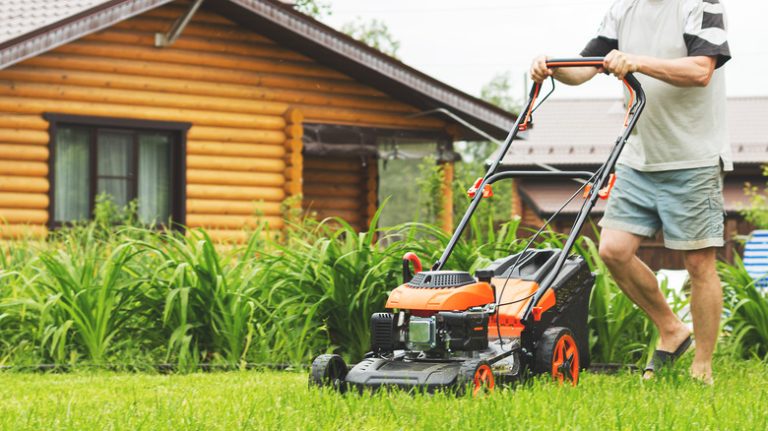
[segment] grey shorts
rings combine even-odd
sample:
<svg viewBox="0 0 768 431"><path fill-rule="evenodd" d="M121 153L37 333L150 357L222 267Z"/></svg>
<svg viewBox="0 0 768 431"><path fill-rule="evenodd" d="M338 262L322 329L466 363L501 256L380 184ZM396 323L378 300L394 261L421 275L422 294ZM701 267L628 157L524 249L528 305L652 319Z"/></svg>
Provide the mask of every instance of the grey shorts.
<svg viewBox="0 0 768 431"><path fill-rule="evenodd" d="M678 250L695 250L711 247L720 247L724 245L724 208L721 170L719 166L655 172L644 172L622 165L616 165L616 181L609 198L603 219L598 223L601 227L622 231L641 236L652 237L662 228L665 247Z"/></svg>

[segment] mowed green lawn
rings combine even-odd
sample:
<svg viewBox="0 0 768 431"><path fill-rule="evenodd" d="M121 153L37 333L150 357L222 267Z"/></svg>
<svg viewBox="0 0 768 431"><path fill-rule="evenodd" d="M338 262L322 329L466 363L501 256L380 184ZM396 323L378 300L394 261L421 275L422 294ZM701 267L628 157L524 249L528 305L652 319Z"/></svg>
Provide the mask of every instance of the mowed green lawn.
<svg viewBox="0 0 768 431"><path fill-rule="evenodd" d="M335 393L308 389L306 373L258 371L180 375L101 373L45 374L0 373L0 427L9 430L96 430L237 430L241 429L412 430L566 429L573 430L631 429L768 430L768 365L755 361L734 361L720 358L715 388L704 387L688 379L683 369L651 382L642 383L637 374L599 375L585 373L578 388L560 387L548 382L537 381L513 390L503 390L482 398L458 397L441 393L435 396L398 393L341 396Z"/></svg>

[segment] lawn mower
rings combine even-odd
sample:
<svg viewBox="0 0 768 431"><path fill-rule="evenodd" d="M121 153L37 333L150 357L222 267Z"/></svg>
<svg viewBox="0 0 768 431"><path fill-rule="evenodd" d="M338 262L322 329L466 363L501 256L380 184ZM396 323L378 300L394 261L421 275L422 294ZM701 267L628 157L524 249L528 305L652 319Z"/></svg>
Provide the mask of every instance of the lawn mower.
<svg viewBox="0 0 768 431"><path fill-rule="evenodd" d="M497 384L508 384L532 375L547 374L560 383L577 385L580 371L589 365L587 320L589 299L595 278L582 257L571 253L575 241L590 212L599 198L606 199L615 180L613 169L645 105L645 96L638 80L629 73L624 80L629 98L623 131L616 141L606 162L594 172L582 171L514 171L501 168L500 163L520 131L526 130L532 123L532 114L554 90L554 79L551 91L536 105L543 84L533 83L525 107L485 174L467 191L472 200L441 256L428 271L423 271L418 256L408 252L403 259L403 284L391 291L386 304L387 312L375 312L371 318L371 350L366 357L350 369L340 355L322 354L313 361L309 378L310 386L330 386L340 391L397 387L432 392L452 387L477 393L491 391ZM581 180L582 185L568 200L529 240L521 252L497 260L474 273L442 270L481 200L492 196L491 184L508 178L571 178ZM562 249L537 249L532 246L543 230L566 205L579 195L585 198ZM547 60L548 67L603 67L603 57Z"/></svg>

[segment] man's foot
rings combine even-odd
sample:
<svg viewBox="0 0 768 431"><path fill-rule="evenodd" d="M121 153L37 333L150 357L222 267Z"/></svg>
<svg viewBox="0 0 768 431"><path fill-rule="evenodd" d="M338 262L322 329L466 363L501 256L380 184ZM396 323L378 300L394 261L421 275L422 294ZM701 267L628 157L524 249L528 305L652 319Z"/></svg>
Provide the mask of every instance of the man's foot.
<svg viewBox="0 0 768 431"><path fill-rule="evenodd" d="M678 327L673 331L667 334L662 334L658 344L656 348L663 351L672 352L676 350L686 339L692 335L691 331L684 324L680 323Z"/></svg>
<svg viewBox="0 0 768 431"><path fill-rule="evenodd" d="M689 349L692 343L690 331L687 328L683 327L684 332L682 332L683 336L681 340L671 348L664 348L668 344L660 342L658 347L654 352L652 357L648 365L644 370L643 379L647 380L653 378L655 372L659 370L661 367L672 364ZM665 341L669 341L669 336Z"/></svg>
<svg viewBox="0 0 768 431"><path fill-rule="evenodd" d="M703 364L698 364L694 362L691 367L690 373L692 378L697 381L705 385L710 386L714 386L714 381L712 375L711 363Z"/></svg>

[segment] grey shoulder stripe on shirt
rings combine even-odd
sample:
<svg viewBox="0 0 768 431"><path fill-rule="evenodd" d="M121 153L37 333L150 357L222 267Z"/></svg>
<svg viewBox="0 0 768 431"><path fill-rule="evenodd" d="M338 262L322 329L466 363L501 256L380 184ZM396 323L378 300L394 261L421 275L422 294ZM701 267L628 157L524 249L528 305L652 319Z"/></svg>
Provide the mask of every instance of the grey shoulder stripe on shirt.
<svg viewBox="0 0 768 431"><path fill-rule="evenodd" d="M704 3L717 4L721 3L718 1L720 0L703 0Z"/></svg>
<svg viewBox="0 0 768 431"><path fill-rule="evenodd" d="M722 13L714 13L704 12L701 27L702 29L713 28L717 28L725 30L724 17Z"/></svg>

